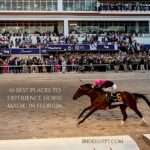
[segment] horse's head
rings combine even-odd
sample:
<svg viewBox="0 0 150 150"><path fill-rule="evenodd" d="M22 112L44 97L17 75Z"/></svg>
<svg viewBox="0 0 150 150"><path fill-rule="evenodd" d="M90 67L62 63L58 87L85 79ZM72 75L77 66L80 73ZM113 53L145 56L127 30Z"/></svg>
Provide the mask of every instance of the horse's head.
<svg viewBox="0 0 150 150"><path fill-rule="evenodd" d="M83 84L85 85L81 85L77 90L73 96L73 100L76 100L80 97L84 95L87 95L88 93L92 88L92 84Z"/></svg>

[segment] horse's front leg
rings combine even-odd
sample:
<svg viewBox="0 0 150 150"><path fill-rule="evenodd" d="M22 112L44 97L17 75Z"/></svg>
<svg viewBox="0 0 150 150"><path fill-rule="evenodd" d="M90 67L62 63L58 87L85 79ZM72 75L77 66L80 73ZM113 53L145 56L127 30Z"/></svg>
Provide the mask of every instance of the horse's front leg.
<svg viewBox="0 0 150 150"><path fill-rule="evenodd" d="M82 120L78 122L78 126L79 125L82 123L91 115L97 110L98 110L98 109L94 107L94 108L91 109L85 116Z"/></svg>
<svg viewBox="0 0 150 150"><path fill-rule="evenodd" d="M87 107L82 111L78 117L79 120L83 115L85 112L91 108L91 106Z"/></svg>

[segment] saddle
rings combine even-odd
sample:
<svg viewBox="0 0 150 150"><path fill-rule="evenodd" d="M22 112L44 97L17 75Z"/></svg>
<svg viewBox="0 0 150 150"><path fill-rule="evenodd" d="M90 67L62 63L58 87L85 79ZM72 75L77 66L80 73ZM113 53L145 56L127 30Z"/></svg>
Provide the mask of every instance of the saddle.
<svg viewBox="0 0 150 150"><path fill-rule="evenodd" d="M123 104L123 102L120 92L115 92L117 93L112 94L108 92L106 92L107 101L108 101L110 107L113 106L115 106ZM103 90L104 89L100 88L95 87L94 89L98 92L102 92Z"/></svg>

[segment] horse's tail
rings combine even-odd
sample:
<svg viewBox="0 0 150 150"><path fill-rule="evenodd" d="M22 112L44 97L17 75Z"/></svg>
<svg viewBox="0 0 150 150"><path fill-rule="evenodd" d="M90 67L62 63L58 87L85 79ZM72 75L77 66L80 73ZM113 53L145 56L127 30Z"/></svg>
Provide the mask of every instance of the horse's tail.
<svg viewBox="0 0 150 150"><path fill-rule="evenodd" d="M148 98L143 94L135 93L133 93L134 96L138 98L142 98L148 105L150 108L150 102Z"/></svg>

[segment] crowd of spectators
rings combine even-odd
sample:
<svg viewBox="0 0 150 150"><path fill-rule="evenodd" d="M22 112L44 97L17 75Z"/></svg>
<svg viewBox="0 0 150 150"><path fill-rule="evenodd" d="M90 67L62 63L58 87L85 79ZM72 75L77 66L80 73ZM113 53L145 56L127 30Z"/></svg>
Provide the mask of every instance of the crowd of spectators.
<svg viewBox="0 0 150 150"><path fill-rule="evenodd" d="M113 70L117 71L121 69L125 71L131 70L130 71L139 69L144 70L150 70L150 55L142 50L141 44L138 44L135 38L137 35L133 34L129 34L112 32L110 33L102 33L98 35L97 34L93 35L83 34L71 34L67 37L64 37L63 34L45 33L39 33L29 34L25 33L21 34L17 33L16 34L6 33L0 35L0 46L11 48L39 48L46 47L50 44L94 44L94 45L107 43L108 44L113 44L119 47L120 52L115 54L107 53L102 54L98 53L94 54L68 53L57 55L52 55L46 58L47 57L40 58L36 57L32 58L28 57L28 58L11 57L4 60L0 59L0 73L12 73L29 72L27 73L36 72L51 72L82 71L100 71Z"/></svg>
<svg viewBox="0 0 150 150"><path fill-rule="evenodd" d="M82 54L78 53L71 53L59 54L51 55L48 57L43 58L33 57L34 58L28 57L20 58L18 57L14 57L8 58L4 60L0 59L0 72L3 73L26 73L41 72L39 73L46 72L59 72L82 71L80 72L89 71L100 71L115 70L116 72L120 70L127 71L140 70L144 71L146 70L150 70L150 53L132 53L128 54L125 52L121 52L117 53L112 53L114 54L108 53L101 54L99 53L90 53L92 54L86 53Z"/></svg>
<svg viewBox="0 0 150 150"><path fill-rule="evenodd" d="M146 1L148 2L142 2L144 3L140 2L128 2L124 3L120 2L116 3L109 3L105 2L103 3L99 2L97 7L98 9L98 11L150 11L150 2Z"/></svg>
<svg viewBox="0 0 150 150"><path fill-rule="evenodd" d="M140 51L141 47L141 46L138 42L137 44L135 37L138 35L134 34L129 34L113 32L106 32L108 33L94 34L77 34L73 33L66 37L65 38L63 34L47 33L36 33L32 34L24 33L23 34L17 33L12 34L10 33L6 33L0 34L0 45L1 47L16 48L44 48L48 47L49 44L90 44L96 45L99 44L106 44L104 43L110 44L114 44L117 48L120 47L123 49L130 50L135 50Z"/></svg>

